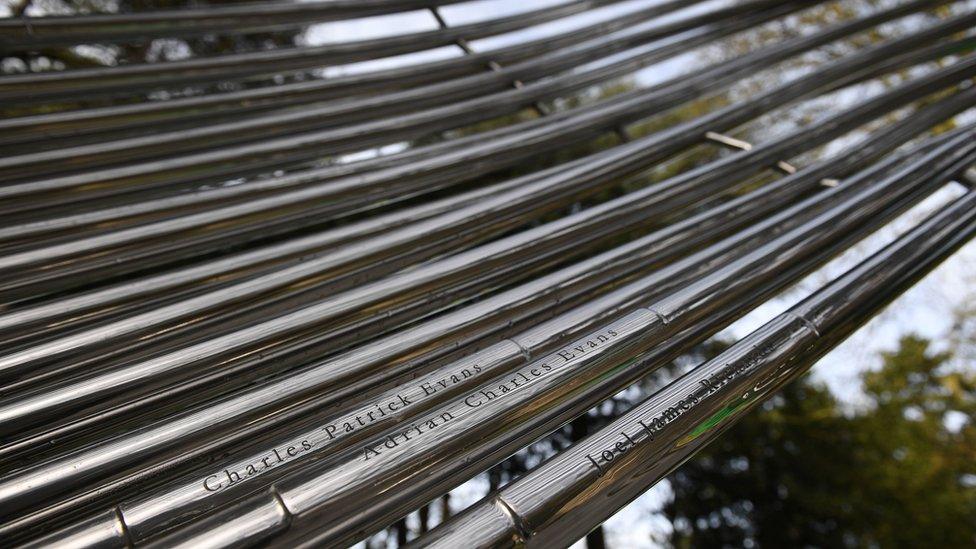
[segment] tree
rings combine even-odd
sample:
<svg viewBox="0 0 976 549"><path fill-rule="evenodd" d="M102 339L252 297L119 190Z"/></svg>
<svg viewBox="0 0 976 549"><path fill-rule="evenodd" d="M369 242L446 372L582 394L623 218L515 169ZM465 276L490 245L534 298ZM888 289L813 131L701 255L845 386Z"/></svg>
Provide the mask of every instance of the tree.
<svg viewBox="0 0 976 549"><path fill-rule="evenodd" d="M896 351L882 354L883 368L863 375L864 391L870 405L852 414L845 414L828 390L806 378L791 385L759 411L749 416L669 478L675 497L663 511L675 526L669 542L676 547L971 547L976 541L976 424L976 374L950 369L951 352L931 353L929 341L915 336L904 337Z"/></svg>

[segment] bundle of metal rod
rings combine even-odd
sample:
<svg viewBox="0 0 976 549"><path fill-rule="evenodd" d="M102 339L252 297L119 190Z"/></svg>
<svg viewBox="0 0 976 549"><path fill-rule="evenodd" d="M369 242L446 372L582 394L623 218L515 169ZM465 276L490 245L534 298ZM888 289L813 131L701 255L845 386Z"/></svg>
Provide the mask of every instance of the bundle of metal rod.
<svg viewBox="0 0 976 549"><path fill-rule="evenodd" d="M820 358L936 265L976 234L976 191L969 192L904 236L720 354L665 387L597 433L561 453L527 475L415 541L413 547L446 548L471 545L473 539L478 547L566 547L668 474L786 384L803 374Z"/></svg>
<svg viewBox="0 0 976 549"><path fill-rule="evenodd" d="M199 122L219 117L369 93L381 89L385 91L441 81L481 71L490 62L522 63L555 52L585 48L581 45L601 38L605 47L625 49L635 39L624 40L620 31L640 25L673 9L681 9L677 3L654 6L555 36L455 58L410 66L269 87L116 106L76 110L60 113L22 117L0 122L0 143L20 143L61 136L75 136L106 130L128 129L152 122L154 126L168 127L173 121ZM534 79L534 73L523 69L521 79Z"/></svg>
<svg viewBox="0 0 976 549"><path fill-rule="evenodd" d="M314 22L350 19L453 4L464 0L320 0L307 3L248 3L236 6L224 6L184 10L156 11L141 13L69 16L25 17L0 19L0 46L7 48L34 48L53 45L128 40L143 40L155 37L173 37L215 32L230 34L302 26Z"/></svg>
<svg viewBox="0 0 976 549"><path fill-rule="evenodd" d="M79 285L95 279L202 253L244 238L262 237L319 220L316 214L355 206L335 198L372 186L383 189L385 181L402 182L420 174L419 182L426 183L433 176L444 177L444 169L459 175L478 171L470 162L507 157L503 162L515 162L532 146L526 140L549 136L548 147L574 137L574 132L568 130L592 119L592 115L581 120L571 118L546 125L534 131L514 133L503 138L424 160L370 173L362 177L351 177L274 196L76 240L45 247L41 246L6 255L0 263L5 266L5 296L8 301L66 288L67 284ZM774 96L738 105L709 117L684 124L665 136L657 136L631 144L631 149L640 149L640 156L629 154L626 147L605 158L627 167L661 158L696 142L704 132L731 128L758 114L766 103L780 103L815 93L824 86L835 87L840 83L823 79L828 76L847 82L875 74L874 65L894 52L886 45L866 56L858 55L844 61L847 72L833 71L828 75L819 72L797 82L810 87L793 86ZM645 109L676 104L688 99L689 86L715 85L717 74L709 73L706 80L693 77L692 82L656 90L653 102L641 94L609 106L616 121L634 113L634 108ZM71 222L41 222L4 231L7 235L23 237L51 226L70 226ZM906 38L907 42L939 36L945 29L940 26ZM332 197L317 207L308 202ZM376 201L389 195L375 196L367 194L366 198ZM606 111L588 113L604 119ZM280 211L279 217L269 216L269 209ZM906 44L900 40L889 45L901 47ZM176 230L186 231L177 238ZM164 234L175 238L163 239Z"/></svg>
<svg viewBox="0 0 976 549"><path fill-rule="evenodd" d="M18 75L4 78L0 83L0 99L19 102L29 99L31 95L51 101L70 99L72 94L82 93L89 97L106 92L170 87L198 82L229 80L264 74L272 74L373 59L452 45L459 38L481 38L524 28L584 11L591 8L616 3L623 0L573 0L568 3L508 17L449 28L362 41L197 58L161 63L149 63L48 73ZM703 0L673 0L662 8L655 8L658 14Z"/></svg>
<svg viewBox="0 0 976 549"><path fill-rule="evenodd" d="M607 278L587 273L596 266L605 266L616 277L658 265L732 229L746 225L818 187L818 180L805 174L781 182L586 261L418 327L399 332L384 342L358 349L297 374L299 376L245 391L221 402L211 403L110 442L115 452L99 444L52 461L42 467L33 466L28 478L44 477L60 490L70 489L78 462L105 476L125 465L117 456L124 455L139 466L136 471L99 487L97 493L87 492L9 523L8 527L23 528L32 522L50 524L51 516L62 516L74 506L79 506L137 484L141 494L121 505L129 536L140 539L224 501L252 486L257 474L224 490L212 490L214 475L199 471L201 463L214 470L213 454L228 455L227 444L240 439L232 454L248 456L232 460L245 465L282 445L285 449L295 440L305 440L309 445L301 459L320 458L323 452L333 453L393 421L416 415L526 358L564 343L593 325L622 313L628 303L664 292L726 255L757 243L766 234L760 227L663 278L658 274L628 285L592 303L578 307L546 325L513 336L492 346L458 363L449 352L462 340L469 345L499 329L487 322L500 314L505 323L539 321L539 310L548 315L607 289ZM384 411L383 419L357 429L354 434L335 431L348 418L378 413L374 403L364 405L360 397L387 385L403 371L415 376L420 365L445 364L412 381L413 391L394 386L369 400L375 403L410 403ZM145 478L176 468L196 471L146 498ZM149 467L151 453L190 442L195 450L183 451ZM273 424L291 425L300 420L299 427L275 435L274 440L255 443ZM354 369L367 375L340 392L334 391L341 377L350 377ZM779 217L779 230L795 225L815 210L809 207L802 216ZM892 159L858 177L865 180L891 169L899 160ZM80 526L88 537L94 530L107 532L102 516ZM436 353L416 351L443 340L451 342ZM444 380L465 370L469 375L447 385ZM262 421L253 425L244 418L259 411ZM285 469L281 466L260 479L266 482ZM370 371L383 365L385 380ZM15 476L14 483L25 487L26 477ZM352 405L336 399L356 395ZM33 494L42 487L29 480ZM32 451L31 463L38 464L38 454ZM286 409L273 410L288 401Z"/></svg>
<svg viewBox="0 0 976 549"><path fill-rule="evenodd" d="M914 81L777 142L728 157L716 163L568 217L414 269L310 304L308 291L298 294L304 308L292 312L296 302L280 299L263 308L239 303L243 292L265 285L289 283L279 271L146 313L28 347L1 359L6 376L20 375L22 381L8 385L8 394L0 403L0 432L22 433L39 423L58 431L82 429L120 413L151 407L158 411L167 408L159 400L160 393L168 399L194 389L194 398L199 398L201 385L211 392L251 379L272 363L276 371L336 348L338 338L351 335L353 339L421 314L438 310L440 300L454 301L514 273L523 276L557 258L563 259L588 243L644 225L676 207L686 207L730 187L744 176L771 164L783 154L824 143L894 108L958 80L961 63ZM477 214L465 208L446 216L462 219L481 230L490 218L493 223L509 219L512 197L502 193ZM216 322L203 321L200 309L186 322L190 304L210 305L234 300L236 308ZM131 340L144 329L158 334L170 322L181 320L181 324L170 328L183 339ZM269 312L284 313L276 318L240 327L241 308L265 318ZM414 241L418 228L430 240L439 222L436 218L412 228L407 236ZM384 247L397 242L393 232L378 238ZM65 380L65 374L84 366L89 373ZM593 174L605 179L615 172L604 169ZM104 360L124 352L123 360ZM569 173L579 181L582 169ZM293 268L307 270L314 261ZM528 191L537 193L536 184L527 186ZM63 365L63 358L71 356L73 362ZM221 383L233 372L240 374ZM458 238L453 228L448 236Z"/></svg>
<svg viewBox="0 0 976 549"><path fill-rule="evenodd" d="M30 144L34 147L55 148L61 144L76 144L105 139L115 134L131 134L197 125L209 120L333 98L342 93L369 91L363 87L364 81L381 84L387 89L410 83L423 84L417 78L423 76L433 80L449 76L435 67L448 62L441 61L410 68L417 75L405 74L405 69L393 69L377 72L226 93L199 96L23 117L0 121L0 143L10 146ZM616 33L611 37L606 23L598 23L587 28L566 33L565 38L575 40L562 46L582 52L598 47L605 55L641 40L645 32ZM653 7L636 14L628 14L615 20L619 22L615 27L634 26L657 14L658 7ZM482 54L476 54L450 61L468 60L472 57L485 60L497 58L519 61L504 53L509 49L521 47L520 44ZM689 48L708 37L697 36L684 39L683 45ZM531 74L521 68L518 72L521 81L531 80ZM736 21L723 20L712 25L720 28L729 27ZM912 12L912 2L895 8L903 13ZM590 40L592 27L600 29L600 40ZM542 42L549 45L563 42L561 35ZM499 79L483 78L485 85L498 86ZM510 67L496 72L510 75L515 69ZM539 52L539 57L530 58L537 64L547 52ZM528 63L519 63L519 67L528 67ZM27 150L12 147L10 151Z"/></svg>
<svg viewBox="0 0 976 549"><path fill-rule="evenodd" d="M86 168L125 163L142 159L164 157L185 151L301 133L325 127L347 125L352 123L384 121L384 117L436 106L458 104L452 110L459 115L468 109L477 111L472 115L458 117L452 126L500 115L539 100L574 91L630 72L661 59L661 54L655 49L652 54L640 53L604 66L541 81L530 87L492 95L490 104L485 99L472 103L464 100L486 94L493 89L507 89L512 81L524 78L520 73L534 74L536 79L616 53L605 49L605 38L587 43L584 52L561 50L508 68L404 91L351 101L347 99L330 104L285 112L274 112L247 120L239 120L188 130L168 132L158 131L153 135L15 156L0 161L0 177L13 182L27 173L33 178L50 173L79 171ZM740 6L712 12L642 32L635 46L699 26L705 17L722 20L745 10L755 12L782 4L781 0L757 0ZM672 54L685 51L686 45L669 44L665 51ZM742 30L743 24L731 18L730 30ZM761 20L769 20L786 10L775 9Z"/></svg>
<svg viewBox="0 0 976 549"><path fill-rule="evenodd" d="M909 0L734 56L679 76L561 110L561 101L657 64L817 6L821 0L747 0L743 2L569 0L452 28L436 8L455 1L336 0L291 6L245 4L178 12L61 18L17 18L0 22L0 47L43 55L49 46L282 29L322 21L429 8L440 29L341 44L0 78L0 99L23 112L46 112L0 123L0 215L0 539L14 546L245 546L259 544L343 546L357 542L565 423L711 335L916 204L976 162L976 126L926 135L976 104L976 12L953 0ZM754 144L735 139L770 113L899 71L898 83ZM466 52L463 57L349 76L223 93L277 75L336 62L376 59L451 44ZM749 77L907 16L895 37L738 97ZM589 523L538 498L545 520L526 507L531 533L493 522L483 536L520 535L532 544L579 534ZM478 54L466 42L557 21L580 28ZM948 231L972 232L973 213L951 223L948 216L972 207L969 196L929 223L926 237L951 252ZM895 265L885 282L901 288L926 268L917 247L878 257ZM571 494L599 520L625 500L600 506L580 483L566 481L538 493ZM821 302L803 315L825 331L851 314ZM476 134L466 130L502 116L522 121ZM829 300L849 308L875 301L866 293L842 303L840 285ZM173 99L151 100L142 91L186 86ZM808 356L813 346L786 346L782 355ZM585 143L589 152L566 160L565 147ZM587 22L562 19L594 9ZM944 18L920 14L947 5ZM729 404L719 391L707 406ZM635 124L658 129L636 137ZM114 106L112 96L137 93ZM37 35L22 34L36 20Z"/></svg>
<svg viewBox="0 0 976 549"><path fill-rule="evenodd" d="M519 124L465 138L455 139L433 146L410 149L402 154L268 180L197 192L176 197L141 201L135 204L86 212L59 218L15 225L0 229L0 239L9 241L6 247L10 249L16 241L30 239L31 246L38 246L47 238L53 238L68 228L76 236L101 228L110 220L115 231L128 225L154 220L162 215L194 211L218 203L224 206L230 201L252 194L280 191L287 187L338 178L416 159L433 157L438 153L459 149L531 126L538 126L539 122ZM317 209L318 214L348 214L379 203L386 204L417 192L414 184L407 188L382 185L383 193L369 192L369 185L381 183L371 179L360 181L350 184L339 183L330 188L342 195L328 195L342 200L331 202L328 210ZM970 51L976 42L975 36L928 47L916 52L910 52L890 58L878 67L880 73L938 57ZM436 180L422 178L423 190L427 191L477 175L485 168L483 163L473 168L448 174L440 172ZM415 177L432 169L431 163L411 163L410 171L398 170L382 181L394 179L400 184L409 176ZM768 53L797 51L791 43L761 53ZM520 154L531 147L522 146L501 159L521 158ZM543 124L567 116L555 114ZM357 190L355 204L346 195ZM828 38L823 33L814 37L821 43ZM842 28L834 28L828 33L835 36ZM715 77L714 71L704 71L706 77ZM604 120L600 125L612 125L613 120ZM571 112L574 117L588 109ZM866 20L858 20L853 23L861 26ZM551 145L562 141L550 138ZM388 194L391 190L401 193L397 195ZM879 13L876 17L880 18L887 13Z"/></svg>
<svg viewBox="0 0 976 549"><path fill-rule="evenodd" d="M42 241L37 233L44 230L58 225L65 226L72 226L75 221L86 220L96 220L102 222L106 221L105 216L95 215L90 213L54 221L49 221L12 227L6 230L2 231L3 235L10 236L16 234L21 236L28 235L32 236L31 242L33 246L38 246ZM120 239L126 239L131 241L132 237L126 237L127 234L146 237L150 236L154 233L147 233L145 226L141 230L133 232L116 231L113 237L107 242L119 242ZM59 249L65 250L69 247L75 249L88 249L90 254L97 250L90 247L92 241L88 239L88 244L83 241L77 241L70 246L63 246ZM194 219L199 223L216 221L215 217L219 219L216 215L210 216L197 215ZM187 201L179 199L162 201L174 205L187 205ZM161 245L173 246L172 242L177 243L174 245L188 244L188 242L181 240L169 241ZM180 226L174 221L166 221L163 226L176 227ZM200 241L194 240L194 246L192 249L199 252L201 245ZM48 248L47 251L52 259L58 255L55 250ZM153 248L154 254L159 255L164 251L157 246ZM391 175L401 174L406 173L402 170L395 170ZM114 267L113 270L117 273L120 267ZM225 196L230 193L216 193ZM129 255L129 259L137 259L134 257ZM77 264L75 270L82 266ZM233 187L227 190L234 192ZM101 253L108 251L107 249L103 249ZM362 178L355 181L361 182ZM360 186L356 184L354 188ZM77 226L73 228L77 231ZM338 186L342 188L343 184Z"/></svg>
<svg viewBox="0 0 976 549"><path fill-rule="evenodd" d="M610 64L539 81L513 90L483 95L483 81L490 80L505 88L514 77L504 70L357 101L343 101L297 112L271 114L252 120L237 121L185 131L14 156L0 160L0 177L12 183L4 188L4 195L11 197L72 185L90 184L93 178L105 178L106 174L98 172L41 180L44 175L78 171L101 166L125 164L148 158L169 158L187 147L213 149L209 153L178 157L187 168L202 163L201 168L214 169L213 161L234 161L238 167L224 167L218 172L200 172L198 176L242 174L268 168L268 162L277 167L308 161L311 148L328 147L328 154L349 152L449 129L511 113L542 99L550 98L632 72L645 65L685 51L683 45L664 45L661 51L641 52ZM710 13L661 26L643 34L653 38L675 34L700 26L700 20ZM748 8L754 12L778 3L772 0L758 0L727 10L740 12ZM246 144L229 147L237 141L253 141L255 137L265 137L259 152ZM789 10L775 9L758 17L758 22L768 20ZM137 164L131 169L157 174L159 166ZM290 155L278 150L270 159L268 145L284 146L287 141ZM304 132L347 122L360 123L308 133ZM571 55L554 54L573 65L577 62ZM730 30L743 29L742 22L730 22ZM411 113L425 102L432 105L425 110ZM409 112L393 118L383 118L391 112ZM545 71L546 64L533 65L535 71ZM152 182L157 185L164 183L153 177ZM592 53L603 55L598 47ZM181 180L194 173L191 169Z"/></svg>
<svg viewBox="0 0 976 549"><path fill-rule="evenodd" d="M683 334L701 334L740 315L747 306L757 304L872 229L899 214L976 160L976 130L969 129L894 175L864 189L833 188L817 197L847 195L841 204L820 212L807 222L724 264L647 306L641 306L574 343L491 380L418 417L407 426L396 426L329 460L314 462L275 481L270 488L250 496L161 540L161 546L248 546L269 542L300 546L344 546L387 524L575 416L644 375L687 342ZM796 216L810 204L802 203L787 211Z"/></svg>

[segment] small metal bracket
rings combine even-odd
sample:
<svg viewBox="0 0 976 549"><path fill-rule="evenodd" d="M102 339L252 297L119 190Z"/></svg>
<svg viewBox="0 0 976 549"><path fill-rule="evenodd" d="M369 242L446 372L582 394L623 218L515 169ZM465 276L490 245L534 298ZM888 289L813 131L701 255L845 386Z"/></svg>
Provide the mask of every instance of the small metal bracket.
<svg viewBox="0 0 976 549"><path fill-rule="evenodd" d="M754 147L751 143L740 139L717 132L710 131L705 134L706 140L722 145L728 148L746 151L751 151ZM796 167L785 161L778 161L773 167L777 170L787 175L795 174L798 171ZM825 186L830 187L835 187L839 185L839 180L830 178L823 178L820 183Z"/></svg>
<svg viewBox="0 0 976 549"><path fill-rule="evenodd" d="M440 27L444 30L450 27L436 6L433 6L428 9L432 14ZM465 52L465 55L473 55L476 53L465 38L458 38L454 43ZM546 108L540 102L534 102L533 109L541 116L546 116L549 114ZM502 66L497 62L493 60L489 60L486 65L491 71L498 72L502 70ZM523 89L524 83L520 80L516 79L512 81L512 86L516 89Z"/></svg>

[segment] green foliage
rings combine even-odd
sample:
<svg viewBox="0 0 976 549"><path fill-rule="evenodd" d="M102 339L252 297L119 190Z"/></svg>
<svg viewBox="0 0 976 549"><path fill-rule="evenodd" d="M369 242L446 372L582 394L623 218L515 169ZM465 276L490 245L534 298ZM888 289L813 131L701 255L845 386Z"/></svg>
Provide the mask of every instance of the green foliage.
<svg viewBox="0 0 976 549"><path fill-rule="evenodd" d="M972 547L976 541L976 410L976 373L948 367L953 353L931 353L929 341L911 335L902 340L897 350L883 354L883 368L863 375L863 386L869 405L853 413L845 413L827 389L806 379L793 384L760 411L744 418L742 422L670 478L676 496L664 511L676 528L669 542L678 547Z"/></svg>

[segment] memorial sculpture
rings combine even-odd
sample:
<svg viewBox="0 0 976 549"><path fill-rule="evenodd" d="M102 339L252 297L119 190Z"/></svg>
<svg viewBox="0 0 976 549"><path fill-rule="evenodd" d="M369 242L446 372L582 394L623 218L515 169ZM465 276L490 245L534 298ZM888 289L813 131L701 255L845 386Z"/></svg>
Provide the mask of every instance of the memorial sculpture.
<svg viewBox="0 0 976 549"><path fill-rule="evenodd" d="M944 123L976 107L976 12L961 9L712 109L638 134L628 128L725 90L763 70L883 25L956 4L949 0L904 1L571 108L553 108L560 100L821 5L818 1L749 0L720 6L698 1L573 0L455 26L448 23L441 6L463 7L463 0L321 0L307 3L255 2L105 14L14 16L0 20L0 56L41 55L55 48L250 34L426 10L438 28L342 43L258 49L188 59L1 75L0 104L12 115L0 120L0 337L0 537L14 546L102 547L347 546L357 543L579 416L719 331L942 188L963 188L958 197L898 239L727 350L668 384L613 422L412 542L415 546L567 547L646 490L816 361L976 234L976 126ZM756 144L737 137L737 129L808 100L901 72L908 75L888 88ZM455 46L455 57L345 74L274 80L318 68L386 58ZM485 50L470 41L574 20L577 26ZM699 146L715 154L648 182L646 174ZM542 165L540 159L608 135L613 145ZM811 161L811 153L856 131L860 138ZM505 117L515 122L468 133L459 130Z"/></svg>

